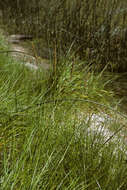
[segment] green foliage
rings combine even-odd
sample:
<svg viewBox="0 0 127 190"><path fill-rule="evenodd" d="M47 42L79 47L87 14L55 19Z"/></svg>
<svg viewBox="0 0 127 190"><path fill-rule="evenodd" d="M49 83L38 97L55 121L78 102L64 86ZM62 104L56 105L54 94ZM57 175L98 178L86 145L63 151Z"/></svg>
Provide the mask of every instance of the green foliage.
<svg viewBox="0 0 127 190"><path fill-rule="evenodd" d="M50 75L50 77L48 81L48 89L49 89L47 93L48 98L53 97L54 97L54 101L56 99L67 99L71 101L72 100L84 100L84 103L79 101L76 103L80 105L78 106L81 108L87 107L87 109L92 108L92 110L96 110L98 106L93 105L93 102L91 104L89 101L99 102L100 104L104 104L110 107L115 106L116 104L116 100L114 97L114 93L111 89L107 90L107 86L114 80L112 75L107 75L107 77L104 73L104 69L101 73L94 72L93 68L88 65L84 62L81 62L79 59L75 60L72 55L72 59L70 55L70 58L62 58L60 61L59 59L58 66L56 62L56 72L54 69L53 71ZM97 109L100 109L100 105L99 108Z"/></svg>
<svg viewBox="0 0 127 190"><path fill-rule="evenodd" d="M72 51L82 59L95 66L99 65L99 69L103 68L108 62L108 69L114 71L126 71L127 44L127 30L126 26L127 20L126 15L126 8L125 8L127 4L126 0L110 0L110 3L106 0L75 0L71 1L65 0L49 0L51 1L43 0L40 1L32 0L30 4L27 0L21 0L15 1L11 4L8 0L5 3L1 2L3 9L3 23L8 25L8 29L12 33L16 32L21 33L31 34L36 37L42 38L39 45L39 49L43 50L44 39L46 46L54 51L55 45L57 50L57 56L66 55L70 46ZM42 52L43 57L43 51Z"/></svg>
<svg viewBox="0 0 127 190"><path fill-rule="evenodd" d="M0 54L0 188L3 190L41 190L54 190L58 189L63 190L90 190L103 189L112 190L116 189L125 190L127 187L127 168L125 150L123 144L117 147L113 139L106 143L103 134L94 133L91 128L87 117L88 111L84 100L83 107L75 101L58 101L58 99L70 98L82 98L83 100L87 97L93 100L102 102L108 104L108 96L113 102L112 94L104 89L106 82L103 83L103 74L95 74L87 65L85 69L82 69L82 63L77 63L76 59L73 66L72 61L62 59L61 64L65 66L58 67L50 77L48 75L45 77L43 71L31 71L21 64L14 61L11 57ZM81 114L81 110L85 112L82 118Z"/></svg>

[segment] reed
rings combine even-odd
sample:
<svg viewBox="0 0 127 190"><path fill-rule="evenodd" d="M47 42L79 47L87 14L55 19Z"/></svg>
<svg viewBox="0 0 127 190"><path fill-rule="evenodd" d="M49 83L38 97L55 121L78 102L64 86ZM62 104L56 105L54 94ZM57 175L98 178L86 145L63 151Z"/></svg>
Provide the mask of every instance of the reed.
<svg viewBox="0 0 127 190"><path fill-rule="evenodd" d="M7 24L12 32L25 33L33 35L37 37L41 37L52 51L54 53L54 40L57 45L57 56L66 55L73 42L71 50L73 52L82 59L93 65L98 68L103 68L108 62L108 69L111 71L125 71L126 69L127 45L126 41L127 35L126 22L127 24L126 9L126 0L121 1L119 0L112 0L109 2L105 0L85 0L81 1L73 0L74 1L62 0L38 1L32 0L30 5L28 1L25 0L21 1L14 1L13 5L9 0L5 3L1 2L0 5L3 9L3 22ZM39 48L43 51L44 43L40 40ZM87 54L89 51L89 57Z"/></svg>

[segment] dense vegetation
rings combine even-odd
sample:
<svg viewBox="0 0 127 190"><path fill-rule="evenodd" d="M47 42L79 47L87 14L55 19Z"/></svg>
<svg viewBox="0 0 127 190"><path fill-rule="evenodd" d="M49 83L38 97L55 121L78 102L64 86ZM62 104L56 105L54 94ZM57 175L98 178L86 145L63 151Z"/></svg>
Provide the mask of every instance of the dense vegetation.
<svg viewBox="0 0 127 190"><path fill-rule="evenodd" d="M127 30L126 26L127 20L126 8L127 4L126 0L110 0L110 2L106 0L75 0L71 1L65 0L31 0L31 4L26 0L16 0L12 3L10 0L0 1L0 6L3 11L3 22L9 26L10 32L15 33L19 32L20 33L32 34L35 37L40 37L43 39L35 42L38 46L37 51L41 54L42 50L45 50L44 46L46 46L54 51L55 48L57 56L65 55L70 52L83 59L98 69L103 67L108 63L108 69L115 71L123 71L127 70L126 64L127 56ZM51 54L47 49L46 54ZM44 57L44 52L42 54Z"/></svg>
<svg viewBox="0 0 127 190"><path fill-rule="evenodd" d="M0 186L2 190L29 190L48 190L54 190L58 189L65 190L74 190L85 189L90 190L103 189L112 190L116 189L123 190L127 189L127 176L126 151L126 147L119 132L124 128L123 122L124 118L118 114L115 108L116 102L112 91L106 91L105 86L112 81L108 75L105 81L103 77L103 72L95 75L95 73L89 72L89 68L87 65L81 73L81 61L72 70L71 61L66 58L60 61L63 65L60 76L57 80L57 85L53 85L56 83L55 77L52 84L52 73L45 76L44 72L40 70L36 71L32 71L5 54L0 54L0 97L1 101L0 108ZM101 113L101 118L106 115L106 119L99 124L103 130L98 131L96 121L93 125L93 114L97 114ZM5 40L1 36L0 43L1 50L7 50L7 46ZM104 133L106 129L116 133L108 136ZM126 130L122 132L126 134Z"/></svg>
<svg viewBox="0 0 127 190"><path fill-rule="evenodd" d="M6 53L9 48L4 37L0 33L0 190L7 190L103 190L127 190L127 157L126 135L127 137L126 123L127 116L120 112L118 106L120 102L116 98L114 93L110 87L115 78L112 74L104 71L126 71L126 30L125 26L126 20L126 0L111 0L110 3L106 0L75 0L71 1L63 0L31 0L30 3L26 0L13 0L13 4L10 0L5 0L0 2L0 7L2 10L2 16L1 27L3 23L9 33L22 33L29 34L34 36L33 45L37 54L43 55L45 47L52 66L50 71L46 72L40 69L36 70L31 70L16 60Z"/></svg>

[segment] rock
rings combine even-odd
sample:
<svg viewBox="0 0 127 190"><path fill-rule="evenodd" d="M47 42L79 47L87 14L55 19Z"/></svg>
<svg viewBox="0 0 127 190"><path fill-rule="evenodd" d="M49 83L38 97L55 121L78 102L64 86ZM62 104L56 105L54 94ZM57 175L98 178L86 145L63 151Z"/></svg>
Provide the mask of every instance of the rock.
<svg viewBox="0 0 127 190"><path fill-rule="evenodd" d="M9 43L18 44L20 41L21 40L9 39L8 40Z"/></svg>
<svg viewBox="0 0 127 190"><path fill-rule="evenodd" d="M39 57L36 57L30 53L29 49L23 46L20 42L25 40L29 40L32 39L32 36L28 35L25 35L16 34L8 36L8 42L10 42L12 53L11 51L11 55L16 59L19 60L20 63L23 64L31 69L35 70L43 68L43 70L47 70L51 69L51 64L50 66L49 61L48 59L44 59L38 56Z"/></svg>
<svg viewBox="0 0 127 190"><path fill-rule="evenodd" d="M29 35L15 34L14 35L10 35L8 38L8 41L12 43L18 43L23 40L31 40L33 37L30 35Z"/></svg>

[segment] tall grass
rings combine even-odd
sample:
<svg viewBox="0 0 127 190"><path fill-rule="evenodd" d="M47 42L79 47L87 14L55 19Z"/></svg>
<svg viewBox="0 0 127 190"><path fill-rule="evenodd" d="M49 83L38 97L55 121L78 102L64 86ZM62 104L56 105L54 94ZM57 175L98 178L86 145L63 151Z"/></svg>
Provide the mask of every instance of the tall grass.
<svg viewBox="0 0 127 190"><path fill-rule="evenodd" d="M105 138L102 132L92 131L90 124L91 114L96 111L108 112L104 108L94 105L92 108L92 103L86 104L85 99L88 98L96 102L98 100L106 106L115 105L115 101L112 93L104 89L107 81L103 81L103 75L99 74L93 75L87 66L81 73L82 63L73 65L71 60L65 59L61 61L62 66L60 70L56 70L56 75L50 75L45 77L43 71L31 71L21 64L17 63L9 56L0 53L0 142L0 188L3 190L48 190L73 190L86 190L106 189L111 190L117 189L124 190L127 188L127 179L126 148L122 142L120 144L118 137L115 142L112 138L106 143ZM116 122L112 119L108 126L105 121L101 127L111 127L116 126ZM76 101L76 98L82 98L82 102ZM117 127L121 127L123 125L117 122ZM118 117L115 113L114 118Z"/></svg>
<svg viewBox="0 0 127 190"><path fill-rule="evenodd" d="M50 56L50 47L53 52L56 46L57 52L57 56L66 55L70 47L72 52L75 52L75 57L79 56L81 59L85 59L89 63L100 66L97 68L103 68L108 62L108 68L112 71L125 71L126 69L127 45L126 41L127 35L126 22L127 24L126 11L126 0L112 0L109 2L105 0L87 0L79 1L75 0L71 1L62 0L38 1L32 0L31 5L27 0L20 1L14 1L13 5L10 1L5 2L7 3L1 2L0 4L3 9L3 17L4 23L7 23L12 33L16 32L21 33L28 33L41 38L37 44L38 50L40 54L44 55L43 51L45 50L44 46L47 46L48 48L45 53Z"/></svg>

